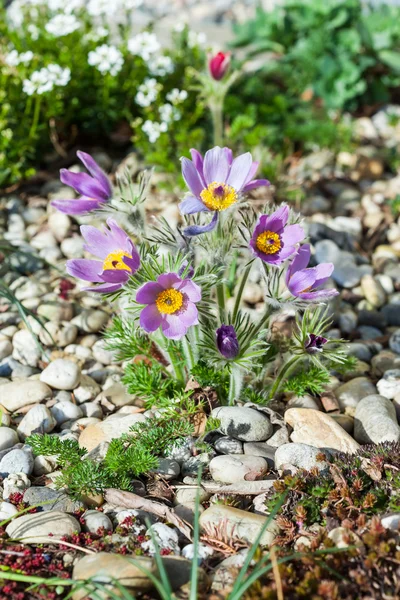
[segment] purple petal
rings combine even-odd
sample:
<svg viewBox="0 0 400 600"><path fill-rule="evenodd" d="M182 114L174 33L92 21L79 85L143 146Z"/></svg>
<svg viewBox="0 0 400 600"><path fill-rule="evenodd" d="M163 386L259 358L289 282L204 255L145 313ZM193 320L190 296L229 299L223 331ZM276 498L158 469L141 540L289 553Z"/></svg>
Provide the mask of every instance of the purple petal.
<svg viewBox="0 0 400 600"><path fill-rule="evenodd" d="M103 268L102 262L96 260L88 259L72 259L67 261L66 266L66 270L68 274L72 276L86 281L93 282L103 282L101 275Z"/></svg>
<svg viewBox="0 0 400 600"><path fill-rule="evenodd" d="M159 312L157 308L156 304L150 304L141 311L140 316L140 325L146 332L150 333L156 331L160 326L162 322L162 317Z"/></svg>
<svg viewBox="0 0 400 600"><path fill-rule="evenodd" d="M109 230L105 229L104 232L106 236L110 239L112 238L114 248L128 252L131 250L132 243L129 237L124 230L120 228L117 222L113 218L108 218L106 222Z"/></svg>
<svg viewBox="0 0 400 600"><path fill-rule="evenodd" d="M198 324L198 313L197 308L194 303L188 302L186 306L184 311L183 311L177 315L182 323L187 328L193 325Z"/></svg>
<svg viewBox="0 0 400 600"><path fill-rule="evenodd" d="M336 296L340 293L335 289L326 289L324 290L320 290L312 292L308 292L298 295L301 299L313 301L320 301L327 300Z"/></svg>
<svg viewBox="0 0 400 600"><path fill-rule="evenodd" d="M183 230L183 235L187 237L191 237L195 236L212 231L216 226L218 222L219 214L217 211L215 211L212 219L208 225L200 226L196 225L190 226Z"/></svg>
<svg viewBox="0 0 400 600"><path fill-rule="evenodd" d="M293 225L289 225L285 227L283 232L281 236L282 241L284 245L293 245L300 242L304 239L305 235L303 228L299 225L295 224Z"/></svg>
<svg viewBox="0 0 400 600"><path fill-rule="evenodd" d="M226 183L232 186L236 191L241 191L247 179L250 170L252 166L252 158L249 152L239 156L233 161L229 175Z"/></svg>
<svg viewBox="0 0 400 600"><path fill-rule="evenodd" d="M129 267L133 275L139 268L141 263L140 256L137 250L131 242L130 247L128 251L131 256L131 258L127 257L126 256L122 257L122 261Z"/></svg>
<svg viewBox="0 0 400 600"><path fill-rule="evenodd" d="M268 215L264 225L266 230L268 230L279 233L285 227L288 220L289 214L289 208L287 205L283 205L275 211L270 215Z"/></svg>
<svg viewBox="0 0 400 600"><path fill-rule="evenodd" d="M101 206L102 202L98 200L88 199L82 197L78 199L55 200L51 202L51 205L61 212L65 214L72 215L82 215L97 209Z"/></svg>
<svg viewBox="0 0 400 600"><path fill-rule="evenodd" d="M270 181L266 179L257 179L253 180L248 183L246 183L242 189L243 192L247 192L253 189L264 186L270 186Z"/></svg>
<svg viewBox="0 0 400 600"><path fill-rule="evenodd" d="M207 187L204 178L203 170L204 164L203 158L200 152L199 152L195 149L191 149L190 152L194 165L199 175L204 188Z"/></svg>
<svg viewBox="0 0 400 600"><path fill-rule="evenodd" d="M82 288L82 291L94 292L99 293L110 293L119 290L122 286L122 284L114 284L104 283L94 287L92 287Z"/></svg>
<svg viewBox="0 0 400 600"><path fill-rule="evenodd" d="M73 188L78 193L96 200L108 200L108 197L99 182L86 173L74 173L66 169L60 169L60 180L66 185Z"/></svg>
<svg viewBox="0 0 400 600"><path fill-rule="evenodd" d="M229 173L229 164L227 155L224 149L217 146L212 149L207 151L204 158L204 179L208 186L211 182L225 183Z"/></svg>
<svg viewBox="0 0 400 600"><path fill-rule="evenodd" d="M292 262L289 266L286 275L286 284L295 272L302 270L306 268L309 262L311 253L310 246L307 244L301 246Z"/></svg>
<svg viewBox="0 0 400 600"><path fill-rule="evenodd" d="M108 283L118 283L123 284L127 282L129 278L129 272L125 270L119 269L108 269L103 271L101 275L103 280Z"/></svg>
<svg viewBox="0 0 400 600"><path fill-rule="evenodd" d="M186 334L187 328L181 320L179 316L175 315L164 315L162 319L162 330L164 335L168 338L177 340L182 338Z"/></svg>
<svg viewBox="0 0 400 600"><path fill-rule="evenodd" d="M85 250L98 257L104 259L112 252L118 250L113 239L109 238L105 233L92 226L82 225L80 228L81 234L87 243L84 247Z"/></svg>
<svg viewBox="0 0 400 600"><path fill-rule="evenodd" d="M227 147L224 147L224 149L228 162L229 165L232 165L233 159L233 153L231 149Z"/></svg>
<svg viewBox="0 0 400 600"><path fill-rule="evenodd" d="M317 287L324 284L329 278L332 274L334 270L334 265L331 263L321 263L315 267L316 275L316 279L314 287Z"/></svg>
<svg viewBox="0 0 400 600"><path fill-rule="evenodd" d="M155 282L148 282L141 287L137 292L136 297L136 301L140 304L153 304L155 301L159 293L161 293L164 289L159 283Z"/></svg>
<svg viewBox="0 0 400 600"><path fill-rule="evenodd" d="M191 302L197 302L201 300L202 295L200 286L199 286L191 280L185 279L177 289L183 293L185 293L188 298Z"/></svg>
<svg viewBox="0 0 400 600"><path fill-rule="evenodd" d="M292 275L289 281L288 287L291 293L296 296L308 289L313 287L315 282L316 276L315 269L311 268L298 271Z"/></svg>
<svg viewBox="0 0 400 600"><path fill-rule="evenodd" d="M259 166L259 161L253 161L245 182L245 184L247 184L251 182L257 171Z"/></svg>
<svg viewBox="0 0 400 600"><path fill-rule="evenodd" d="M199 197L204 188L204 186L201 180L198 172L193 162L186 158L181 158L182 171L182 175L187 185L195 197Z"/></svg>
<svg viewBox="0 0 400 600"><path fill-rule="evenodd" d="M187 214L192 214L200 212L209 212L209 209L205 206L201 200L193 196L189 196L182 201L179 205L179 209L182 215Z"/></svg>
<svg viewBox="0 0 400 600"><path fill-rule="evenodd" d="M162 286L163 289L175 288L178 289L182 284L182 280L178 275L177 273L167 273L160 275L157 279L157 283Z"/></svg>
<svg viewBox="0 0 400 600"><path fill-rule="evenodd" d="M103 189L105 194L106 194L107 198L111 198L112 194L112 188L109 180L107 176L104 172L92 157L88 154L78 150L77 155L82 162L86 168L94 178L98 180Z"/></svg>

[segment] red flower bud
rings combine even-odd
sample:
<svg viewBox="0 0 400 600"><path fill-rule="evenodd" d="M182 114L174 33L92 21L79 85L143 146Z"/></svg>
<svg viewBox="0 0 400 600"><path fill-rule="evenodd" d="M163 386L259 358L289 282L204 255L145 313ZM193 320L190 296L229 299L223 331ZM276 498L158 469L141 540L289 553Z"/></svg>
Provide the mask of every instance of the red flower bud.
<svg viewBox="0 0 400 600"><path fill-rule="evenodd" d="M231 58L229 53L219 52L213 56L209 60L209 65L208 63L210 73L213 78L218 81L222 79L225 75L229 67Z"/></svg>

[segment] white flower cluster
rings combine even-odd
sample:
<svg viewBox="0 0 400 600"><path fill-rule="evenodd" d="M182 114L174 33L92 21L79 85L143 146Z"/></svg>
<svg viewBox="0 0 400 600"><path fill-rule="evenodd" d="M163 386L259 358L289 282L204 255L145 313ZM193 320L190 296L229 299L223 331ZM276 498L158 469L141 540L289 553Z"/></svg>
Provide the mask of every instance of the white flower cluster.
<svg viewBox="0 0 400 600"><path fill-rule="evenodd" d="M188 33L188 45L190 48L197 47L202 47L205 45L207 41L207 37L205 33L192 31L190 30Z"/></svg>
<svg viewBox="0 0 400 600"><path fill-rule="evenodd" d="M177 121L180 119L181 115L180 111L174 106L171 104L167 103L159 107L159 111L160 117L162 122L167 124L167 126L173 121Z"/></svg>
<svg viewBox="0 0 400 600"><path fill-rule="evenodd" d="M56 37L61 37L69 34L75 31L80 27L80 23L74 15L70 14L63 14L61 13L56 15L46 23L45 28L47 32Z"/></svg>
<svg viewBox="0 0 400 600"><path fill-rule="evenodd" d="M91 17L111 17L115 20L121 22L121 20L125 21L130 11L140 6L144 0L89 0L86 5L86 10Z"/></svg>
<svg viewBox="0 0 400 600"><path fill-rule="evenodd" d="M154 122L150 120L146 120L142 127L143 132L146 134L150 142L151 143L155 143L162 133L167 131L168 127L166 123L160 123Z"/></svg>
<svg viewBox="0 0 400 600"><path fill-rule="evenodd" d="M29 63L32 59L34 55L32 51L27 51L22 53L18 53L17 49L12 49L4 58L4 60L7 65L15 67L21 64L25 64Z"/></svg>
<svg viewBox="0 0 400 600"><path fill-rule="evenodd" d="M181 113L176 106L186 100L188 93L184 90L180 90L175 88L168 93L166 97L169 102L164 104L159 107L160 122L158 122L147 120L143 123L142 129L149 139L150 143L155 143L162 133L167 132L170 124L174 121L178 121L181 117Z"/></svg>
<svg viewBox="0 0 400 600"><path fill-rule="evenodd" d="M139 87L135 99L137 104L142 107L148 107L156 100L158 93L159 86L157 80L153 78L147 78Z"/></svg>
<svg viewBox="0 0 400 600"><path fill-rule="evenodd" d="M160 55L160 56L154 58L153 60L149 61L148 66L151 74L155 76L164 76L170 74L174 71L174 64L171 58L167 56Z"/></svg>
<svg viewBox="0 0 400 600"><path fill-rule="evenodd" d="M106 44L102 44L93 51L89 52L88 58L88 62L91 66L95 66L101 73L109 73L113 76L117 75L123 65L123 56L119 49L114 46L110 46Z"/></svg>
<svg viewBox="0 0 400 600"><path fill-rule="evenodd" d="M70 82L71 72L69 68L63 68L56 64L50 64L46 67L44 67L37 71L33 72L29 79L25 79L23 82L23 90L27 95L40 94L38 95L51 91L56 86L65 86Z"/></svg>
<svg viewBox="0 0 400 600"><path fill-rule="evenodd" d="M133 54L139 56L145 61L149 61L152 56L159 51L161 47L159 43L155 34L145 31L128 40L127 46L129 51Z"/></svg>
<svg viewBox="0 0 400 600"><path fill-rule="evenodd" d="M180 90L176 88L173 88L166 96L167 100L173 104L179 104L183 102L187 99L189 93L185 90Z"/></svg>

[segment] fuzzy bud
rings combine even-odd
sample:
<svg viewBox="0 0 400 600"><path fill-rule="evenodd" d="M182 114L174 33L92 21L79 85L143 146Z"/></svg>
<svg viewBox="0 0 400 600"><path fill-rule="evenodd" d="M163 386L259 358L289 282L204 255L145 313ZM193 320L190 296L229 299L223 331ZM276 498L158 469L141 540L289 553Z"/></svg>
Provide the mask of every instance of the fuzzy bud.
<svg viewBox="0 0 400 600"><path fill-rule="evenodd" d="M210 73L213 79L218 81L222 79L228 71L230 64L231 58L229 53L223 52L219 52L210 58L208 64Z"/></svg>
<svg viewBox="0 0 400 600"><path fill-rule="evenodd" d="M323 346L327 343L327 339L321 336L318 336L314 334L309 334L304 346L307 353L311 354L315 354L323 351Z"/></svg>
<svg viewBox="0 0 400 600"><path fill-rule="evenodd" d="M239 351L239 345L236 333L234 327L231 325L221 325L221 327L216 330L216 335L217 347L222 356L227 359L234 359L237 355Z"/></svg>

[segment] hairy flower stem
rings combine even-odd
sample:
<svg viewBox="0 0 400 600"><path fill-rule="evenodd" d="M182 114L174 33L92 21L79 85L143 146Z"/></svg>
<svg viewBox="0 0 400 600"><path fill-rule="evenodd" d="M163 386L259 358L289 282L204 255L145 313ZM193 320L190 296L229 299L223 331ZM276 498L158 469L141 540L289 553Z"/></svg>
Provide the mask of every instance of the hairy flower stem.
<svg viewBox="0 0 400 600"><path fill-rule="evenodd" d="M241 299L243 294L244 288L248 278L251 268L251 264L249 264L246 268L243 274L239 287L235 300L234 308L232 317L232 321L234 324L240 307Z"/></svg>
<svg viewBox="0 0 400 600"><path fill-rule="evenodd" d="M212 101L209 106L212 118L213 126L214 146L223 146L223 108L224 98L217 98Z"/></svg>
<svg viewBox="0 0 400 600"><path fill-rule="evenodd" d="M217 299L219 315L219 321L221 325L224 324L225 314L225 298L224 283L218 283L216 286Z"/></svg>
<svg viewBox="0 0 400 600"><path fill-rule="evenodd" d="M194 348L191 340L187 339L189 334L186 334L182 339L181 341L182 345L182 349L185 357L185 361L189 371L192 371L197 361L195 359L194 352Z"/></svg>
<svg viewBox="0 0 400 600"><path fill-rule="evenodd" d="M162 335L158 335L156 341L156 342L161 351L167 359L170 364L171 364L176 380L182 384L184 387L186 383L186 378L184 366L183 362L181 357L176 346L171 343L167 345L166 340Z"/></svg>
<svg viewBox="0 0 400 600"><path fill-rule="evenodd" d="M241 391L243 384L243 380L244 374L242 370L236 366L232 366L230 374L229 387L228 402L229 406L233 406L235 403L235 401L239 399Z"/></svg>
<svg viewBox="0 0 400 600"><path fill-rule="evenodd" d="M31 127L28 135L28 139L33 139L35 135L39 119L40 114L41 100L41 96L37 95L35 100L34 111Z"/></svg>
<svg viewBox="0 0 400 600"><path fill-rule="evenodd" d="M290 373L296 365L301 358L300 356L294 356L281 366L281 368L269 393L269 400L273 399L276 393L277 393L285 378L287 378Z"/></svg>

